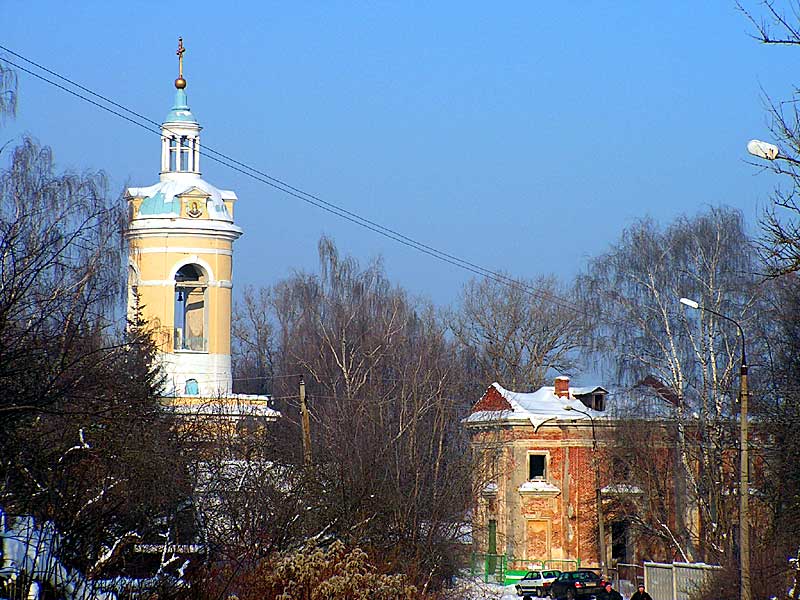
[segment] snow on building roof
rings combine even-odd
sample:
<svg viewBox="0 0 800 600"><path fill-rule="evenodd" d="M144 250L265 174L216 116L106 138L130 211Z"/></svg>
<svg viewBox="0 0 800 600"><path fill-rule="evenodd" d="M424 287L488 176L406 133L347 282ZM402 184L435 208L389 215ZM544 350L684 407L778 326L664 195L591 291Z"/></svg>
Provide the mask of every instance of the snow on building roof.
<svg viewBox="0 0 800 600"><path fill-rule="evenodd" d="M193 177L182 181L165 180L147 187L131 187L126 190L126 196L133 198L144 198L139 208L138 216L147 218L160 216L173 218L180 215L180 205L178 197L196 188L209 196L208 214L211 219L233 222L233 220L224 202L226 200L237 200L236 194L232 191L219 189L199 177Z"/></svg>
<svg viewBox="0 0 800 600"><path fill-rule="evenodd" d="M570 394L576 397L578 397L592 394L598 391L607 392L605 389L599 386L595 386L593 387L570 387L569 390Z"/></svg>
<svg viewBox="0 0 800 600"><path fill-rule="evenodd" d="M470 415L462 421L466 424L503 421L504 422L530 422L535 430L545 422L553 420L574 421L597 419L606 417L605 413L590 409L575 397L598 392L607 392L601 387L568 388L570 394L566 397L560 397L556 395L554 386L544 386L532 393L523 393L507 390L495 381L478 403L474 406Z"/></svg>
<svg viewBox="0 0 800 600"><path fill-rule="evenodd" d="M237 418L246 417L259 417L274 420L281 417L281 413L269 406L270 396L245 394L226 394L218 397L205 399L206 401L198 402L196 397L177 396L166 398L163 404L164 408L180 415L198 416L229 417Z"/></svg>

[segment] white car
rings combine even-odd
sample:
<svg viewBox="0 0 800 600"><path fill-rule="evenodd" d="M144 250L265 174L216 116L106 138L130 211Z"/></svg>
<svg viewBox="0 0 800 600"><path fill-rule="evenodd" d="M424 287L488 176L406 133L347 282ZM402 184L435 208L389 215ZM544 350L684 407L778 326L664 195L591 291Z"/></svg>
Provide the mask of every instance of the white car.
<svg viewBox="0 0 800 600"><path fill-rule="evenodd" d="M535 596L540 598L549 595L549 588L552 583L561 573L559 570L533 570L526 573L523 579L516 584L517 595L522 596L524 600L528 600Z"/></svg>

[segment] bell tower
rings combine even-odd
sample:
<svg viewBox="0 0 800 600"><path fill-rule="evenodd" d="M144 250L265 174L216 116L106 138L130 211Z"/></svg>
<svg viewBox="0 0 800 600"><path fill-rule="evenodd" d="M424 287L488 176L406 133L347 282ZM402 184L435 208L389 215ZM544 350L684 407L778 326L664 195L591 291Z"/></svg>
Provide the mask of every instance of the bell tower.
<svg viewBox="0 0 800 600"><path fill-rule="evenodd" d="M200 126L189 108L183 71L184 46L180 37L178 49L179 75L175 82L175 102L161 126L160 182L148 187L131 187L126 190L130 218L127 236L129 244L129 311L138 306L142 316L155 330L160 362L166 379L164 395L175 397L220 397L230 395L232 390L231 363L231 324L233 243L243 232L233 221L235 193L217 188L200 177Z"/></svg>

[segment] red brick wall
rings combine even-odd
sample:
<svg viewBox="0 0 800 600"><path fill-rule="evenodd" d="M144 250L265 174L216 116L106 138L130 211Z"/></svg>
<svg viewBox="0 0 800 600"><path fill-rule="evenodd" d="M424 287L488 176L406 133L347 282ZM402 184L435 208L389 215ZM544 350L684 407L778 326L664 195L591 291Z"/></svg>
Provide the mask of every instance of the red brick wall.
<svg viewBox="0 0 800 600"><path fill-rule="evenodd" d="M500 393L494 386L490 386L479 401L473 407L471 412L488 411L496 411L513 410L510 404Z"/></svg>
<svg viewBox="0 0 800 600"><path fill-rule="evenodd" d="M484 520L494 517L498 523L498 552L506 552L506 542L510 541L516 558L549 558L545 556L527 556L528 545L525 536L525 524L530 520L547 520L550 524L550 545L552 558L580 558L584 566L597 565L597 527L595 493L595 478L592 459L592 434L590 426L541 427L535 434L531 426L477 432L473 433L473 443L502 447L497 501L493 502L494 514L490 515L487 501L478 500L475 525L478 530L486 526ZM559 488L562 492L555 496L521 495L517 483L527 479L527 455L529 451L546 453L548 457L547 481ZM564 470L567 453L569 462L566 486L564 479ZM486 551L479 546L476 550ZM476 542L481 536L475 535Z"/></svg>

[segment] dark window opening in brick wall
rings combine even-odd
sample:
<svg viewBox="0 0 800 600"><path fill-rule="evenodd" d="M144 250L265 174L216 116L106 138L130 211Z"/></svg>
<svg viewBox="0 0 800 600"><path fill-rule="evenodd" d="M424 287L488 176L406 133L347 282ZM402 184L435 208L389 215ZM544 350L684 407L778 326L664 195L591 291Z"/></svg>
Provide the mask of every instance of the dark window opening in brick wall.
<svg viewBox="0 0 800 600"><path fill-rule="evenodd" d="M546 476L546 455L531 454L528 458L529 465L529 480L540 479L544 479Z"/></svg>

